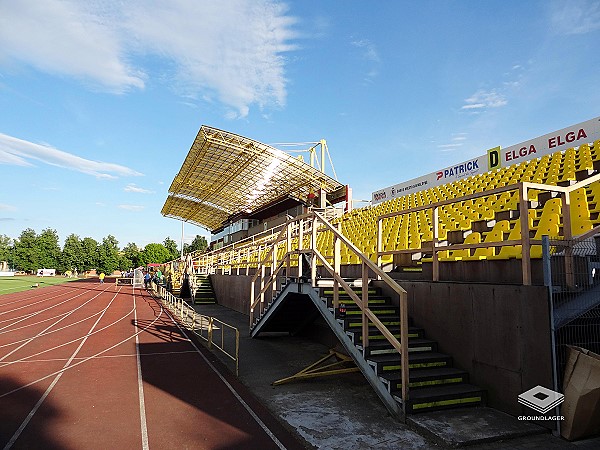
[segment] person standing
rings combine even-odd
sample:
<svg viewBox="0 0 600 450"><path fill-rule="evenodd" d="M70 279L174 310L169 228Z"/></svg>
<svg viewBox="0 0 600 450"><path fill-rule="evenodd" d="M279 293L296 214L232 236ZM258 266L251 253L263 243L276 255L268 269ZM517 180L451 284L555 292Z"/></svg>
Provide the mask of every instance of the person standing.
<svg viewBox="0 0 600 450"><path fill-rule="evenodd" d="M99 276L100 284L103 284L104 282L105 275L102 271Z"/></svg>

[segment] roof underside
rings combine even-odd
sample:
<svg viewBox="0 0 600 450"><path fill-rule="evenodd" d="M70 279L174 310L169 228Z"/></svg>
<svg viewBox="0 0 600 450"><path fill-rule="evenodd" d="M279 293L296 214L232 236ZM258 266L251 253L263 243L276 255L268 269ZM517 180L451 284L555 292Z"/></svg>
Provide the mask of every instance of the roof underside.
<svg viewBox="0 0 600 450"><path fill-rule="evenodd" d="M300 160L270 146L238 135L206 126L202 126L179 172L174 179L169 189L169 194L162 210L162 215L197 224L209 230L218 229L232 215L243 213L250 213L281 198L289 196L305 201L310 192L316 192L322 187L327 193L343 188L342 184Z"/></svg>

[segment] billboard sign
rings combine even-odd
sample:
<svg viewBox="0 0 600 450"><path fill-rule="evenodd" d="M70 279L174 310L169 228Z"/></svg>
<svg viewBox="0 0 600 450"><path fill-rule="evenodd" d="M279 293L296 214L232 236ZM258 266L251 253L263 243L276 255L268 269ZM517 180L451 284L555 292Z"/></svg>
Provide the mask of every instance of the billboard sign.
<svg viewBox="0 0 600 450"><path fill-rule="evenodd" d="M600 139L600 116L592 119L503 149L496 147L488 150L486 154L405 182L384 188L372 193L372 203L376 204L384 201L476 175L536 158L572 147L577 147L582 144L592 142Z"/></svg>

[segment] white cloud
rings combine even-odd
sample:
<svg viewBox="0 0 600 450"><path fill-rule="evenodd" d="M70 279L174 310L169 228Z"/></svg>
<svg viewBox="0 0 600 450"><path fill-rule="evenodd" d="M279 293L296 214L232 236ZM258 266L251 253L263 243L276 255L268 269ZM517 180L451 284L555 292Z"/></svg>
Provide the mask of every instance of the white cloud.
<svg viewBox="0 0 600 450"><path fill-rule="evenodd" d="M145 194L151 194L155 192L150 190L149 190L139 187L132 183L129 183L124 189L125 192L129 192Z"/></svg>
<svg viewBox="0 0 600 450"><path fill-rule="evenodd" d="M235 0L224 2L209 0L145 0L80 2L75 0L24 0L17 2L0 2L0 59L18 60L44 72L80 78L116 93L143 88L149 78L170 80L182 95L189 98L216 99L236 111L236 117L246 116L251 105L262 107L269 105L283 106L286 100L285 53L294 49L290 42L297 37L293 29L295 19L287 15L287 8L275 0ZM160 57L170 64L174 73L153 73L154 66L141 67L145 56Z"/></svg>
<svg viewBox="0 0 600 450"><path fill-rule="evenodd" d="M381 62L377 48L374 43L367 39L363 39L359 40L351 41L351 45L357 48L361 51L361 58L365 61L367 66L365 69L366 71L364 79L365 83L372 83L379 74L379 67Z"/></svg>
<svg viewBox="0 0 600 450"><path fill-rule="evenodd" d="M454 143L450 144L444 144L438 145L438 148L453 148L460 147L464 144L460 143Z"/></svg>
<svg viewBox="0 0 600 450"><path fill-rule="evenodd" d="M145 209L145 206L139 205L134 205L122 204L117 206L120 207L118 208L125 210L136 212L137 212L141 211Z"/></svg>
<svg viewBox="0 0 600 450"><path fill-rule="evenodd" d="M507 104L508 102L505 97L505 96L493 90L487 92L483 90L479 90L470 97L464 100L465 102L461 109L466 110L473 109L494 108L503 106Z"/></svg>
<svg viewBox="0 0 600 450"><path fill-rule="evenodd" d="M363 58L369 61L378 63L380 62L380 58L376 47L370 40L366 39L361 39L363 40L352 41L352 45L362 50L362 54Z"/></svg>
<svg viewBox="0 0 600 450"><path fill-rule="evenodd" d="M119 164L88 160L72 154L54 148L47 144L38 144L23 140L4 134L0 133L0 164L4 164L26 166L32 166L31 160L35 160L43 162L47 164L72 170L95 176L98 178L107 178L111 179L120 176L138 176L142 174L134 170Z"/></svg>
<svg viewBox="0 0 600 450"><path fill-rule="evenodd" d="M583 34L595 31L600 29L600 2L592 0L569 0L571 1L552 2L550 8L551 28L555 33L568 35Z"/></svg>
<svg viewBox="0 0 600 450"><path fill-rule="evenodd" d="M114 25L100 17L91 10L84 7L85 3L73 1L45 0L23 0L16 2L0 2L0 58L15 59L28 64L44 72L61 75L67 75L93 82L102 86L109 91L120 93L130 88L144 88L143 74L128 64L124 52L122 38L115 32Z"/></svg>
<svg viewBox="0 0 600 450"><path fill-rule="evenodd" d="M16 209L17 208L11 205L5 204L0 204L0 211L15 211Z"/></svg>

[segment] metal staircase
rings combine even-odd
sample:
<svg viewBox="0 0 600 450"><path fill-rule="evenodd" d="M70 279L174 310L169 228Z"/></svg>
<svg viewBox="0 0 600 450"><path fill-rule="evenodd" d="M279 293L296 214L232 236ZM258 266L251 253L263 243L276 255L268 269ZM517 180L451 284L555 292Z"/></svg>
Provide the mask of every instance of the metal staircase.
<svg viewBox="0 0 600 450"><path fill-rule="evenodd" d="M452 358L437 351L437 343L425 338L423 330L409 325L406 291L361 252L333 225L316 212L290 220L265 253L252 281L250 313L250 333L252 337L269 332L296 332L321 314L334 333L392 415L403 419L407 413L467 405L481 405L484 401L484 391L468 383L468 374L452 367ZM359 280L351 281L340 276L340 251L343 244L361 260L362 274ZM318 233L325 230L333 232L333 255L321 255L316 245ZM396 298L383 296L379 290L368 286L372 276L384 282ZM317 279L317 266L330 277L330 287L322 287L324 280Z"/></svg>
<svg viewBox="0 0 600 450"><path fill-rule="evenodd" d="M363 346L361 311L348 294L340 294L340 307L336 310L333 306L333 290L313 287L293 280L289 282L254 322L251 328L251 337L258 336L261 332L278 331L297 331L308 322L314 320L315 312L321 313L382 400L393 414L401 417L402 413L408 413L484 404L485 393L482 389L469 383L469 376L466 371L453 367L452 357L437 351L437 342L425 338L423 329L410 325L408 329L409 382L410 396L405 403L402 398L401 356L377 328L371 325L368 330L368 346ZM390 298L381 295L378 289L369 288L369 294L373 302L372 311L396 338L400 337L399 307L393 305ZM362 295L362 288L353 288L356 295Z"/></svg>

